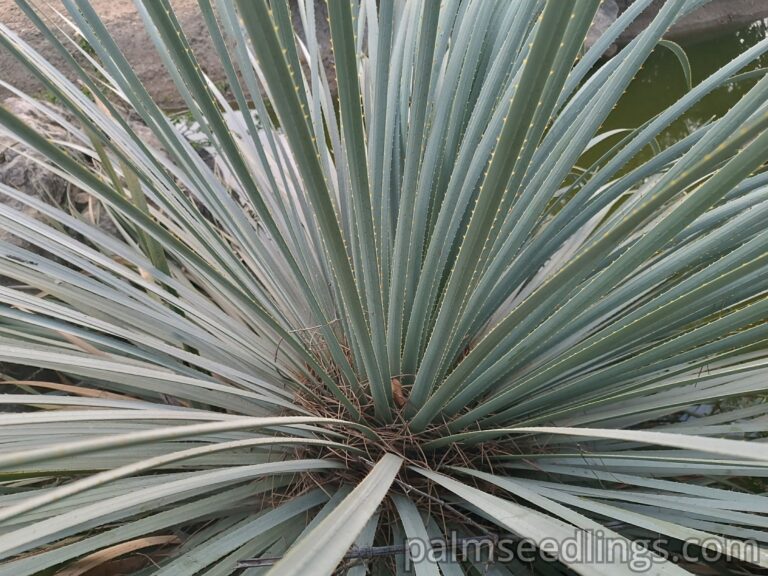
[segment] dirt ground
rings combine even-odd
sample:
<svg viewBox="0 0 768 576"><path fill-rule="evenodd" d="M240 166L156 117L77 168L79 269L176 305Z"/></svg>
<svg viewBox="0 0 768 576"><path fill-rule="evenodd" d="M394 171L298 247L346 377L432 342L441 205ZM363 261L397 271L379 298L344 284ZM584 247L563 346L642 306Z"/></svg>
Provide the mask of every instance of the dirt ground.
<svg viewBox="0 0 768 576"><path fill-rule="evenodd" d="M182 104L140 21L132 0L90 0L100 15L142 80L158 103L167 108L176 108ZM714 33L719 30L742 25L768 16L768 0L715 0L688 16L671 30L669 36L675 38ZM217 82L224 77L198 9L196 0L171 0L179 19L204 70ZM42 35L27 19L13 0L0 0L0 21L14 31L54 63L63 64L61 60L46 43ZM28 92L40 93L42 88L29 72L6 51L0 48L0 79ZM648 21L642 18L630 27L621 40L625 42L644 28ZM63 10L60 0L47 0L50 5ZM7 95L7 91L0 89L0 99ZM323 41L321 30L319 40Z"/></svg>
<svg viewBox="0 0 768 576"><path fill-rule="evenodd" d="M181 103L170 77L165 71L151 41L145 31L132 0L91 0L92 4L112 34L145 85L156 100L163 106L174 107ZM224 78L199 10L197 0L171 0L177 15L204 70L217 81ZM43 36L18 8L14 0L0 0L0 21L18 34L27 42L42 53L53 63L62 65L63 61L47 44ZM35 78L5 50L0 47L0 79L12 84L25 91L38 91L42 88ZM65 13L64 8L59 0L48 0L49 4ZM0 91L0 98L8 93Z"/></svg>

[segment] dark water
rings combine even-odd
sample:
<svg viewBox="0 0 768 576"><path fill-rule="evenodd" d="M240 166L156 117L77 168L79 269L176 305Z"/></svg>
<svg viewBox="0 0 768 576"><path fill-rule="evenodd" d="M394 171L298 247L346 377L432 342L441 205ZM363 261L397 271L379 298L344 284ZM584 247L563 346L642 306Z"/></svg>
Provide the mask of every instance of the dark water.
<svg viewBox="0 0 768 576"><path fill-rule="evenodd" d="M634 128L651 118L680 98L686 91L686 82L680 63L672 52L666 48L659 46L652 53L643 68L633 81L615 109L603 125L603 131L619 128ZM719 68L768 35L768 18L727 33L696 41L678 42L684 49L690 62L693 86L697 84ZM756 79L730 84L714 91L668 128L659 138L659 143L663 148L715 117L720 117L756 83ZM768 54L763 56L741 71L768 67Z"/></svg>

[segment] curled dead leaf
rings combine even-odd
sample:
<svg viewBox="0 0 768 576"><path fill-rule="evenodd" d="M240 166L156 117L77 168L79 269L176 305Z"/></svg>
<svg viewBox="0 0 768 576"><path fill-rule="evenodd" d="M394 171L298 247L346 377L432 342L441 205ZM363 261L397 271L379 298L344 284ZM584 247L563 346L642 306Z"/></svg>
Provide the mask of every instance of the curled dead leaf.
<svg viewBox="0 0 768 576"><path fill-rule="evenodd" d="M402 384L398 378L392 378L391 383L391 389L395 403L399 408L404 407L407 402L407 399L403 391Z"/></svg>

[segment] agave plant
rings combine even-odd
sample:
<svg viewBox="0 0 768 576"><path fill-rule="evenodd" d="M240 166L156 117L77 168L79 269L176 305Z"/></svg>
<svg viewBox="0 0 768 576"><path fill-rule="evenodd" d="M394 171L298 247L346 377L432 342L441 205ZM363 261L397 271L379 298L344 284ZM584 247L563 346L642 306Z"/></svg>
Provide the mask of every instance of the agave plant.
<svg viewBox="0 0 768 576"><path fill-rule="evenodd" d="M702 556L726 552L739 574L768 564L767 500L761 481L768 473L768 405L727 399L758 396L767 389L768 187L768 79L742 70L768 49L766 39L692 87L678 102L636 129L602 134L601 125L672 22L703 4L700 0L666 0L650 25L610 60L597 64L625 27L652 3L636 0L588 51L583 42L600 2L549 0L328 0L336 80L323 67L313 0L198 0L229 87L224 93L200 67L168 0L135 0L147 31L213 157L212 167L149 95L88 0L64 0L66 15L17 2L72 70L72 81L4 25L0 40L44 85L60 106L52 107L15 92L70 135L53 141L0 107L0 125L38 162L104 206L117 228L108 234L77 215L2 185L1 194L40 212L42 220L0 203L0 225L37 249L0 244L0 361L45 369L27 380L6 380L0 402L16 411L0 415L0 575L83 574L96 567L125 572L114 559L140 550L151 559L135 573L171 575L346 574L632 574L644 558L655 575L690 574L704 564L671 562L666 552L684 544ZM708 93L740 80L754 84L728 112L662 149L655 138ZM504 537L540 548L534 559L452 554L462 542ZM625 546L628 556L597 558L605 544ZM414 542L431 557L408 566ZM138 134L127 112L150 128L152 140ZM649 551L637 545L651 536L666 543Z"/></svg>

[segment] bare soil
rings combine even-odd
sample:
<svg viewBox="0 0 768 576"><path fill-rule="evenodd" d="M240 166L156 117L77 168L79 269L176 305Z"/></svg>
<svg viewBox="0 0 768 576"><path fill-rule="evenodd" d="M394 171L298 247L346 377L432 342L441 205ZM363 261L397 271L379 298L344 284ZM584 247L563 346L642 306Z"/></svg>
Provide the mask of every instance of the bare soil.
<svg viewBox="0 0 768 576"><path fill-rule="evenodd" d="M167 108L178 108L183 104L140 21L132 0L91 0L93 4L149 91L160 105ZM768 18L768 0L714 0L678 23L670 30L669 37L675 39L709 35L744 25L762 18ZM224 75L199 12L197 0L171 0L183 28L204 71L216 81L224 80ZM41 33L31 24L13 0L0 0L0 21L18 34L53 63L63 66L62 60L48 44ZM33 94L41 94L45 91L38 81L6 51L0 48L0 79ZM653 7L627 30L620 40L622 44L627 42L644 28L663 0L655 0ZM325 11L324 2L319 1L318 19L322 24ZM319 30L319 41L327 44L327 30ZM48 0L51 6L63 11L60 0ZM615 0L621 8L631 0ZM9 94L0 88L0 100ZM330 62L330 52L327 48L324 59Z"/></svg>
<svg viewBox="0 0 768 576"><path fill-rule="evenodd" d="M183 104L170 77L165 70L131 0L91 0L94 7L146 87L161 106L173 108ZM179 20L204 71L216 81L224 80L224 76L198 8L197 0L171 0ZM15 0L0 0L0 21L18 34L28 43L70 76L64 68L63 60L47 42L43 36L17 6ZM0 79L32 94L44 92L42 85L10 54L0 46ZM67 13L59 0L48 0L50 5L62 12ZM7 96L7 92L0 90L0 98Z"/></svg>

